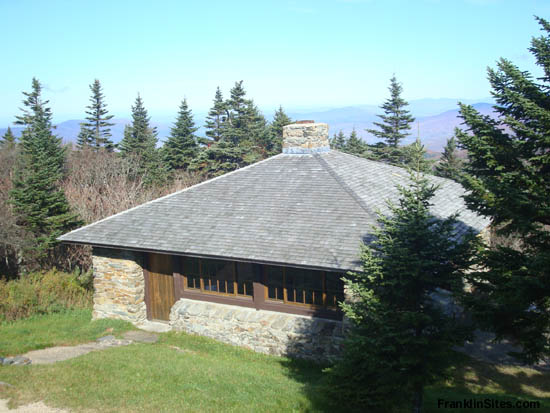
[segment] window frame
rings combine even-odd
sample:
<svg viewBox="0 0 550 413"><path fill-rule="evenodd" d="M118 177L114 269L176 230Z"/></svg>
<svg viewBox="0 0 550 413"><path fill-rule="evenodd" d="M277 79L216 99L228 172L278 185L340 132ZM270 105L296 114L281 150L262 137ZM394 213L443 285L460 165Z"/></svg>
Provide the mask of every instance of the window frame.
<svg viewBox="0 0 550 413"><path fill-rule="evenodd" d="M231 282L233 285L233 292L219 292L219 280L217 280L216 291L205 288L205 279L214 278L203 273L203 261L206 259L191 257L182 257L182 263L181 267L184 284L184 290L187 291L218 296L239 297L247 299L253 299L254 295L254 290L250 291L251 294L246 294L247 289L243 281L243 290L245 294L240 294L238 291L238 285L237 262L217 259L210 259L213 261L218 261L230 264L231 266L232 280L227 281L226 288ZM198 260L199 274L191 274L188 276L184 269L184 259L194 259ZM197 276L199 280L199 288L189 287L189 278L196 278ZM212 283L210 282L208 287L212 288Z"/></svg>
<svg viewBox="0 0 550 413"><path fill-rule="evenodd" d="M312 304L302 303L285 300L273 300L268 297L268 267L282 268L286 276L286 266L264 264L241 261L258 267L253 271L254 277L252 281L252 295L246 295L238 294L237 278L238 276L237 261L212 258L205 258L179 255L174 270L174 281L176 288L177 299L184 298L209 302L239 306L283 313L342 320L343 313L339 306L327 306L328 295L326 288L326 276L327 272L339 274L334 271L312 270L306 269L322 276L323 298L325 306ZM202 272L202 261L209 259L224 261L232 264L234 280L234 293L223 293L204 289L204 276ZM188 283L191 276L184 271L184 259L198 259L200 275L191 274L198 277L201 288L189 288ZM283 282L283 291L287 289Z"/></svg>
<svg viewBox="0 0 550 413"><path fill-rule="evenodd" d="M331 311L339 311L340 309L338 305L328 305L328 300L326 277L327 271L319 271L322 278L321 284L322 286L322 304L305 303L305 296L306 290L303 288L304 302L301 302L288 300L288 291L286 283L286 275L287 267L281 265L282 271L282 279L283 299L269 298L269 282L266 269L267 269L267 264L264 268L263 282L264 286L264 298L266 302L282 305L296 306L313 309L321 309ZM315 301L314 291L312 291L312 301ZM306 270L310 272L314 270ZM292 290L296 291L296 287ZM341 292L345 292L343 288Z"/></svg>

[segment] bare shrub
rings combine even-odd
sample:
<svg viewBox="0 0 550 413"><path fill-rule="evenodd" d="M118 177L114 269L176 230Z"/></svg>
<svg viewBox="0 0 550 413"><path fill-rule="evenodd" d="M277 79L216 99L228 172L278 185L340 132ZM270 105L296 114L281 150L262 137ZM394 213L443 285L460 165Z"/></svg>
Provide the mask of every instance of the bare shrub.
<svg viewBox="0 0 550 413"><path fill-rule="evenodd" d="M200 176L186 173L179 174L172 179L169 184L161 187L149 187L143 184L143 180L139 177L136 164L130 159L124 159L117 154L104 151L95 152L90 150L71 151L68 161L68 173L63 185L64 190L68 200L72 207L86 223L91 223L159 197L184 188L200 181Z"/></svg>
<svg viewBox="0 0 550 413"><path fill-rule="evenodd" d="M97 221L146 202L182 189L200 182L204 178L197 173L179 172L174 174L166 185L158 186L149 186L145 185L137 170L139 163L121 157L116 153L104 151L81 150L69 152L66 177L62 185L68 200L71 206L87 224ZM62 268L70 270L76 266L87 270L91 265L91 247L67 246Z"/></svg>

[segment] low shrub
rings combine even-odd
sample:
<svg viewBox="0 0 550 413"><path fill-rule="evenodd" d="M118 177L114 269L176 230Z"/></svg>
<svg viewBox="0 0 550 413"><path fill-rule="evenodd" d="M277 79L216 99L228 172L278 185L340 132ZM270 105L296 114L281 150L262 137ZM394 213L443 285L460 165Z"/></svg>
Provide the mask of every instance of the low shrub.
<svg viewBox="0 0 550 413"><path fill-rule="evenodd" d="M18 279L7 281L0 280L0 321L10 321L28 317L32 315L62 312L68 309L85 308L91 308L92 302L92 291L85 285L87 280L83 280L82 274L76 273L70 274L53 270L46 272L23 275Z"/></svg>

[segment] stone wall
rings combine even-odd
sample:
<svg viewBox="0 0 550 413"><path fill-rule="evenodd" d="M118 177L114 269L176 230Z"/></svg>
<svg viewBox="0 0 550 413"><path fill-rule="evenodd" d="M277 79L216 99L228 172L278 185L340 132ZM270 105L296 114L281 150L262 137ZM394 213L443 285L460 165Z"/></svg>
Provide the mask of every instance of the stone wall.
<svg viewBox="0 0 550 413"><path fill-rule="evenodd" d="M330 150L329 139L329 131L327 123L295 123L283 127L283 153L292 154L304 154L311 153L326 152Z"/></svg>
<svg viewBox="0 0 550 413"><path fill-rule="evenodd" d="M143 258L141 253L124 250L120 250L101 248L93 248L94 297L93 318L116 318L138 324L146 320L146 307L144 299L144 277L142 265Z"/></svg>
<svg viewBox="0 0 550 413"><path fill-rule="evenodd" d="M170 316L170 324L174 330L210 337L226 343L248 348L258 352L277 355L286 355L319 360L328 359L339 354L343 339L341 322L332 320L273 312L242 307L184 299L180 299L172 308Z"/></svg>

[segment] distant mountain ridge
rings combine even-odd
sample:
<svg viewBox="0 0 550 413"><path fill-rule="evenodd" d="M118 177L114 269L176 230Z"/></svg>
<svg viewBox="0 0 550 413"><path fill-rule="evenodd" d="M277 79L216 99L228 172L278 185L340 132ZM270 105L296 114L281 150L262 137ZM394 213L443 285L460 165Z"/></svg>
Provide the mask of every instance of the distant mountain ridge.
<svg viewBox="0 0 550 413"><path fill-rule="evenodd" d="M410 136L404 140L405 144L413 142L418 134L427 149L438 152L442 151L447 139L453 136L455 128L461 125L456 99L421 99L410 102L409 109L417 119L410 132ZM348 136L354 128L360 137L368 143L378 142L373 136L367 133L365 129L372 128L373 122L380 119L375 115L382 113L381 109L374 105L354 105L318 111L303 112L297 111L289 111L288 115L294 120L309 119L329 124L331 136L341 130ZM65 143L75 142L83 120L74 119L62 122L56 125L55 133L62 138ZM112 139L116 144L122 139L125 125L130 124L131 120L124 118L111 119L115 124L111 129ZM169 136L172 123L151 121L151 125L157 128L159 140L163 141ZM481 114L495 116L491 103L464 101L462 102L472 104ZM204 135L204 114L198 113L195 117L195 123L201 126L197 133L199 135ZM11 127L16 136L20 136L22 127ZM0 128L0 135L4 134L7 128ZM267 118L272 118L265 113Z"/></svg>

